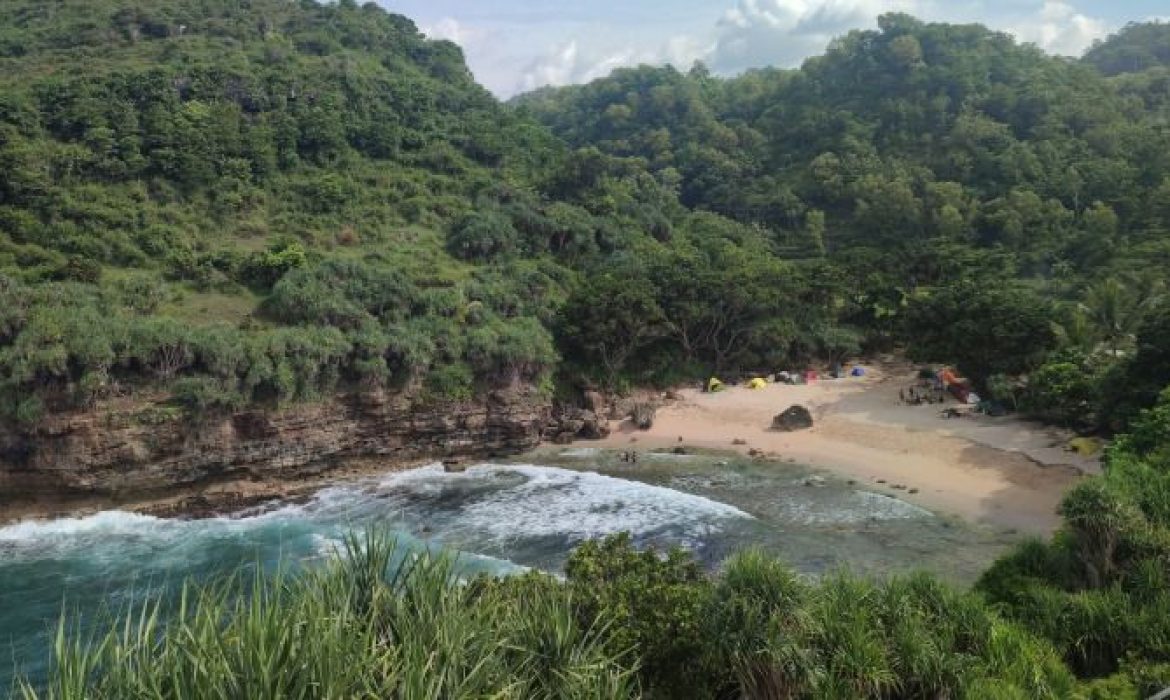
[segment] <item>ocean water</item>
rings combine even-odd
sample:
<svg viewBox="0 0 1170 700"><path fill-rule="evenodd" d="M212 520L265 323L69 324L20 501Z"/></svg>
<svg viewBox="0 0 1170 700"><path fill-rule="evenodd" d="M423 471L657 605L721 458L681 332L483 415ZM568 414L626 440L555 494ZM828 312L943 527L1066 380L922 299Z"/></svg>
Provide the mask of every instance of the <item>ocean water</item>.
<svg viewBox="0 0 1170 700"><path fill-rule="evenodd" d="M63 611L81 620L83 625L156 595L173 593L186 580L206 580L261 568L311 566L336 552L345 533L375 527L392 529L406 548L454 548L464 570L504 573L528 567L558 572L576 543L625 530L641 545L687 547L712 568L737 549L756 545L783 557L804 573L815 574L841 567L880 574L910 568L928 568L958 582L968 581L1007 544L1006 536L962 527L915 506L832 479L812 479L800 468L697 455L648 455L637 465L623 465L613 454L580 450L541 454L542 466L524 463L476 465L459 474L445 474L439 465L328 487L302 503L276 505L208 519L164 519L113 510L79 518L17 523L0 530L0 695L17 674L37 680L46 673L51 637Z"/></svg>

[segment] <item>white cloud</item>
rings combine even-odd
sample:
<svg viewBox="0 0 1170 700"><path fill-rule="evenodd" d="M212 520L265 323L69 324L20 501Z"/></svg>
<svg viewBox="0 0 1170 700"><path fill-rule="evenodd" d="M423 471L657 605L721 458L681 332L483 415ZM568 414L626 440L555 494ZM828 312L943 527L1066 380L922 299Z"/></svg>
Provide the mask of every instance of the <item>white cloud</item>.
<svg viewBox="0 0 1170 700"><path fill-rule="evenodd" d="M670 64L685 71L695 60L703 60L718 74L732 74L757 66L797 67L806 57L822 53L831 40L853 29L876 27L876 17L887 12L904 12L928 21L979 22L1015 35L1022 41L1031 42L1054 54L1077 55L1111 30L1108 23L1079 11L1072 0L733 0L733 4L712 20L707 29L676 35L664 41L651 38L646 44L636 43L604 23L578 31L529 61L500 93L506 94L545 86L586 82L610 73L614 68L642 64ZM445 21L428 32L463 43L476 38L464 36L466 29L453 20Z"/></svg>
<svg viewBox="0 0 1170 700"><path fill-rule="evenodd" d="M1063 55L1079 55L1097 39L1104 38L1109 32L1109 27L1105 22L1082 14L1071 5L1061 0L1046 0L1038 11L1026 18L1023 22L1016 23L1008 30L1022 40L1034 43L1047 51Z"/></svg>
<svg viewBox="0 0 1170 700"><path fill-rule="evenodd" d="M617 68L646 64L657 65L668 64L687 68L697 60L705 59L711 52L713 46L703 44L694 37L680 35L669 39L660 45L647 48L620 47L608 50L583 50L576 39L571 40L530 63L521 76L519 90L525 91L548 85L556 86L588 82L607 75Z"/></svg>

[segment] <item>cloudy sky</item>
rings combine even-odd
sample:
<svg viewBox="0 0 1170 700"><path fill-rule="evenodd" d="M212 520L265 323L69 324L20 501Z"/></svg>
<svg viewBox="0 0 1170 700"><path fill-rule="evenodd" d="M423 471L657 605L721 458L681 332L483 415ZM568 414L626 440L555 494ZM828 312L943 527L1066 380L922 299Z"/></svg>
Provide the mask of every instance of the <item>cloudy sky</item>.
<svg viewBox="0 0 1170 700"><path fill-rule="evenodd" d="M556 85L588 81L623 65L671 63L684 69L701 59L714 71L726 75L762 65L797 66L803 58L820 53L831 38L854 28L872 28L879 13L902 10L928 20L981 23L1010 32L1055 53L1078 55L1095 40L1131 21L1170 16L1167 0L376 0L388 9L410 16L429 36L452 40L461 45L478 80L503 98L550 83Z"/></svg>

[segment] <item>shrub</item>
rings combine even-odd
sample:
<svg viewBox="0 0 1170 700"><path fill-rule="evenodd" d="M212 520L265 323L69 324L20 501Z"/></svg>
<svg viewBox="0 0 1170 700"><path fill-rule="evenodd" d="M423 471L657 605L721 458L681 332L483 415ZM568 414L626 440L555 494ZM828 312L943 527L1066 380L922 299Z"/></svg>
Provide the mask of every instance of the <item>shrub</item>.
<svg viewBox="0 0 1170 700"><path fill-rule="evenodd" d="M255 253L245 260L240 270L241 282L263 289L269 289L289 271L304 267L307 263L307 255L303 247L298 242L274 246L268 250Z"/></svg>
<svg viewBox="0 0 1170 700"><path fill-rule="evenodd" d="M1063 425L1074 425L1091 424L1096 410L1097 385L1093 376L1080 366L1071 362L1052 362L1042 366L1029 376L1023 406L1028 413L1044 420Z"/></svg>
<svg viewBox="0 0 1170 700"><path fill-rule="evenodd" d="M218 412L228 412L238 410L246 404L244 398L234 387L225 385L222 381L207 377L190 377L177 380L171 387L172 400L183 408L193 417L203 417Z"/></svg>
<svg viewBox="0 0 1170 700"><path fill-rule="evenodd" d="M470 400L474 395L474 375L471 369L465 364L457 362L434 367L428 372L425 378L425 385L428 392L433 398L441 400L462 401Z"/></svg>
<svg viewBox="0 0 1170 700"><path fill-rule="evenodd" d="M447 247L452 255L467 260L488 261L509 257L517 251L519 242L519 235L509 219L499 211L487 210L467 214L452 227L447 238Z"/></svg>

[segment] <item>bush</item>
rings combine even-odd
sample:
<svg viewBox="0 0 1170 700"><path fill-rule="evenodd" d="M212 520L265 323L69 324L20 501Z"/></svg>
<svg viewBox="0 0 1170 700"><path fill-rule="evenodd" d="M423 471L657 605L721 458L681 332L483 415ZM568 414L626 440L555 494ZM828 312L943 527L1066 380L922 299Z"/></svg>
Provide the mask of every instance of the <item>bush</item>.
<svg viewBox="0 0 1170 700"><path fill-rule="evenodd" d="M1079 364L1057 361L1043 365L1029 376L1023 404L1024 411L1042 420L1066 426L1085 426L1094 424L1098 409L1098 387L1094 377Z"/></svg>
<svg viewBox="0 0 1170 700"><path fill-rule="evenodd" d="M512 256L518 251L519 235L509 219L501 212L490 210L468 213L452 227L447 238L447 248L452 255L466 260L485 261L496 260Z"/></svg>
<svg viewBox="0 0 1170 700"><path fill-rule="evenodd" d="M219 412L229 412L241 409L247 404L243 396L233 387L225 385L222 381L207 377L191 377L177 380L171 387L172 400L183 408L193 417L203 417Z"/></svg>
<svg viewBox="0 0 1170 700"><path fill-rule="evenodd" d="M307 263L307 253L299 243L289 243L289 244L273 246L270 250L255 253L245 260L240 271L241 282L263 289L269 289L289 271L304 267Z"/></svg>
<svg viewBox="0 0 1170 700"><path fill-rule="evenodd" d="M471 369L465 364L459 362L437 366L431 369L425 377L425 387L432 398L440 400L459 401L471 400L474 395L474 375Z"/></svg>
<svg viewBox="0 0 1170 700"><path fill-rule="evenodd" d="M613 620L613 650L634 649L640 658L641 673L647 686L665 697L704 696L711 686L701 662L708 639L704 633L703 615L710 593L710 585L695 560L679 548L662 554L652 550L635 550L628 533L598 541L586 542L575 550L566 564L565 573L583 624L590 625L606 619Z"/></svg>

